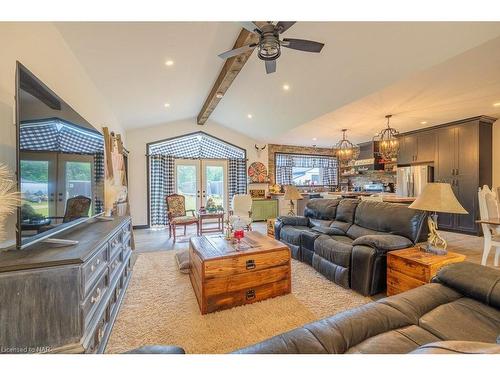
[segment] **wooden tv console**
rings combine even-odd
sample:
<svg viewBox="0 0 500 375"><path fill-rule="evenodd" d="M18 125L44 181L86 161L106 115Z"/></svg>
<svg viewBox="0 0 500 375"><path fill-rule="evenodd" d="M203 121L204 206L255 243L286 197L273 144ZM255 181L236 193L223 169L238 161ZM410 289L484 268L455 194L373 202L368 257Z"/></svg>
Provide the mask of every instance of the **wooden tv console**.
<svg viewBox="0 0 500 375"><path fill-rule="evenodd" d="M42 352L91 353L103 353L131 275L131 218L127 217L117 217L112 221L98 221L93 219L65 232L57 238L79 241L78 245L59 247L46 243L39 243L25 249L0 252L0 353L38 353Z"/></svg>

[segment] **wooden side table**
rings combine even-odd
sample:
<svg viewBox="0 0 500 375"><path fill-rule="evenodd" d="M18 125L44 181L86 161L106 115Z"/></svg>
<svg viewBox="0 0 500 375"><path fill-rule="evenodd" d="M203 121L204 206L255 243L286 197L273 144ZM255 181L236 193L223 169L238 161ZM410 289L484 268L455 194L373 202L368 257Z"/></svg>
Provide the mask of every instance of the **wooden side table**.
<svg viewBox="0 0 500 375"><path fill-rule="evenodd" d="M274 228L276 227L274 227L276 219L274 218L270 218L272 219L267 219L267 235L270 237L274 238L275 229Z"/></svg>
<svg viewBox="0 0 500 375"><path fill-rule="evenodd" d="M212 212L207 211L203 212L198 211L199 225L199 231L198 235L202 236L205 233L220 232L224 232L224 211ZM205 220L209 220L211 219L217 219L217 227L211 228L204 228L203 223Z"/></svg>
<svg viewBox="0 0 500 375"><path fill-rule="evenodd" d="M423 251L418 247L414 247L405 249L388 252L387 257L387 296L397 294L412 289L430 282L440 268L451 263L461 262L465 260L465 255L449 252L445 255L438 255Z"/></svg>

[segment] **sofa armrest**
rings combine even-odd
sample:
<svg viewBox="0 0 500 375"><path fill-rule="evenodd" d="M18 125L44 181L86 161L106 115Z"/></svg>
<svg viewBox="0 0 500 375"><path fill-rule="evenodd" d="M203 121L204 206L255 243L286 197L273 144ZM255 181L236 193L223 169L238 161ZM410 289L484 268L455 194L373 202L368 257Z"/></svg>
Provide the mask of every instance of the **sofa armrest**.
<svg viewBox="0 0 500 375"><path fill-rule="evenodd" d="M274 235L276 240L280 240L280 235L281 229L284 225L301 226L309 226L309 218L301 216L281 216L276 219L275 224L275 228Z"/></svg>
<svg viewBox="0 0 500 375"><path fill-rule="evenodd" d="M277 218L277 222L278 221L282 223L282 225L303 226L309 226L309 219L308 217L300 216L281 216Z"/></svg>
<svg viewBox="0 0 500 375"><path fill-rule="evenodd" d="M432 282L438 282L464 295L496 308L500 308L500 271L496 269L468 262L461 262L447 265L439 270Z"/></svg>
<svg viewBox="0 0 500 375"><path fill-rule="evenodd" d="M367 235L359 237L353 241L352 245L354 246L361 245L368 246L376 249L379 254L383 254L388 251L407 248L413 246L413 242L409 239L405 237L397 235L388 234L386 235Z"/></svg>

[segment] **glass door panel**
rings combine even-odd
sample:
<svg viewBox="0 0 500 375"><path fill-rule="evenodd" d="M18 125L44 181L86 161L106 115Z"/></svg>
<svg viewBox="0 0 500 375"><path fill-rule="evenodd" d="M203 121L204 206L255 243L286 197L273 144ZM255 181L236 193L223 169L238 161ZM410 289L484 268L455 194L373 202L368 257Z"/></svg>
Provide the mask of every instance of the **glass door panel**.
<svg viewBox="0 0 500 375"><path fill-rule="evenodd" d="M223 208L227 208L227 161L203 160L202 165L203 174L202 178L203 184L202 204L206 207L210 198L216 206L222 206Z"/></svg>
<svg viewBox="0 0 500 375"><path fill-rule="evenodd" d="M186 210L197 210L200 206L200 176L199 170L200 162L197 160L176 160L175 171L175 189L176 193L185 196Z"/></svg>
<svg viewBox="0 0 500 375"><path fill-rule="evenodd" d="M93 157L88 155L61 155L59 162L59 188L57 194L57 216L64 217L66 207L66 203L68 199L78 196L84 196L93 200L95 184L94 168ZM93 213L93 207L91 206L88 213L90 217Z"/></svg>
<svg viewBox="0 0 500 375"><path fill-rule="evenodd" d="M34 223L42 220L55 214L55 206L54 202L55 188L49 181L54 181L54 177L52 177L55 172L56 159L50 154L46 158L41 155L35 157L32 161L28 153L23 153L20 161L21 165L21 181L20 185L21 193L21 221L27 223Z"/></svg>

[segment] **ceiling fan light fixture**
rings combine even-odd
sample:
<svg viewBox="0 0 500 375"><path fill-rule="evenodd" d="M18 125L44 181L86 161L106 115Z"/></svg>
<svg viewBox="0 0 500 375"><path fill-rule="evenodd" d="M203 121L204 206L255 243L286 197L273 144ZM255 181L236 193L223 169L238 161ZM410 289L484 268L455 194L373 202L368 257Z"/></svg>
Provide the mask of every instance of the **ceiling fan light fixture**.
<svg viewBox="0 0 500 375"><path fill-rule="evenodd" d="M389 114L385 116L387 120L386 128L380 131L373 139L373 140L378 142L379 152L383 159L388 160L395 158L397 158L399 150L399 141L396 136L400 133L395 129L390 127L390 118L393 116Z"/></svg>
<svg viewBox="0 0 500 375"><path fill-rule="evenodd" d="M221 99L223 97L223 93L219 92L216 93L216 98Z"/></svg>
<svg viewBox="0 0 500 375"><path fill-rule="evenodd" d="M359 157L360 150L359 146L354 144L346 138L346 133L347 129L342 129L343 135L342 139L334 146L334 150L339 161L343 163L346 163L350 161L355 160Z"/></svg>

